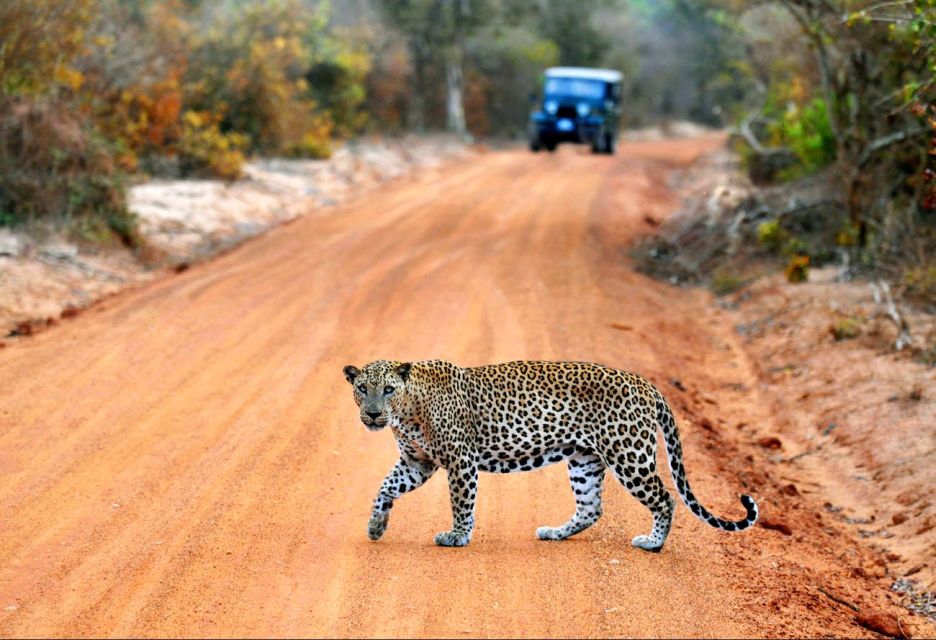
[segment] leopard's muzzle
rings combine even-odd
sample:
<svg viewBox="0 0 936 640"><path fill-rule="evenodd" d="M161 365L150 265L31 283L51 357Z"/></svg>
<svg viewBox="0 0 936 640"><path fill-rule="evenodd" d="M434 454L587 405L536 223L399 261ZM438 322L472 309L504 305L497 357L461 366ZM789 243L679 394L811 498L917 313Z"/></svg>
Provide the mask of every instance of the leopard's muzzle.
<svg viewBox="0 0 936 640"><path fill-rule="evenodd" d="M388 421L386 415L382 412L377 412L361 411L360 418L363 424L371 431L378 431L385 427Z"/></svg>

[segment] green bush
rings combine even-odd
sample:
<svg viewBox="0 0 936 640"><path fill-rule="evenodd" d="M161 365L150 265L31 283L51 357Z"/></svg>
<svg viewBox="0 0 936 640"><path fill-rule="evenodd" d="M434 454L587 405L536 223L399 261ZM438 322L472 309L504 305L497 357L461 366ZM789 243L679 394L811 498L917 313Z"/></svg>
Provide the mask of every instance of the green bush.
<svg viewBox="0 0 936 640"><path fill-rule="evenodd" d="M794 257L798 255L811 255L809 244L800 238L790 235L782 247L782 253L787 256Z"/></svg>
<svg viewBox="0 0 936 640"><path fill-rule="evenodd" d="M839 247L853 247L858 244L859 234L859 230L849 222L845 222L840 231L836 234L835 241Z"/></svg>
<svg viewBox="0 0 936 640"><path fill-rule="evenodd" d="M760 223L757 228L758 241L766 248L772 251L779 251L790 235L783 229L778 220L771 220L771 221Z"/></svg>
<svg viewBox="0 0 936 640"><path fill-rule="evenodd" d="M529 94L540 90L542 69L559 64L559 49L553 41L542 37L525 26L506 27L499 25L495 28L485 30L478 34L468 52L475 73L468 76L466 84L466 117L473 132L483 135L493 133L522 135L530 109Z"/></svg>
<svg viewBox="0 0 936 640"><path fill-rule="evenodd" d="M781 145L790 147L802 163L783 172L781 178L789 179L810 174L832 162L836 155L836 141L828 116L826 101L820 98L814 98L801 107L793 104L774 125L775 138L779 139Z"/></svg>
<svg viewBox="0 0 936 640"><path fill-rule="evenodd" d="M325 141L332 134L343 137L353 136L363 131L370 121L364 107L367 96L366 83L372 67L372 61L369 52L357 42L359 34L342 31L334 37L321 36L311 39L310 45L312 62L304 76L309 88L309 92L316 104L320 119L328 117L330 126L320 132L312 132L319 139L312 145L316 154L324 151L320 143L324 136Z"/></svg>

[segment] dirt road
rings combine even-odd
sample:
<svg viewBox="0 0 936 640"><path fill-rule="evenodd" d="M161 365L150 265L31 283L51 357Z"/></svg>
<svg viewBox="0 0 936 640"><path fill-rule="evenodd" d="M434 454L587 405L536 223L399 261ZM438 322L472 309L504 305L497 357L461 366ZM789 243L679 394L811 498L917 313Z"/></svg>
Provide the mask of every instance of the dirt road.
<svg viewBox="0 0 936 640"><path fill-rule="evenodd" d="M817 586L861 607L898 617L866 552L837 531L811 502L786 503L735 427L767 420L748 361L734 336L731 314L713 307L707 293L671 288L632 272L625 247L678 205L666 186L669 172L722 141L715 138L623 145L615 158L595 157L570 148L551 154L493 153L386 187L355 204L298 220L216 260L96 306L60 327L0 350L0 633L4 636L609 636L875 635L855 623L855 611L817 592ZM629 539L650 529L650 515L616 483L606 487L605 516L596 527L565 543L544 543L534 537L537 526L564 522L574 505L563 466L523 475L482 476L474 542L464 549L435 548L432 535L448 527L450 515L444 475L396 503L385 538L374 544L365 535L371 500L396 453L390 432L367 433L360 423L340 367L379 359L448 359L465 366L522 358L593 360L641 372L660 386L679 414L688 471L696 494L719 516L740 517L737 494L746 489L760 499L765 519L782 519L790 534L760 527L732 536L703 525L682 506L662 555L632 549Z"/></svg>

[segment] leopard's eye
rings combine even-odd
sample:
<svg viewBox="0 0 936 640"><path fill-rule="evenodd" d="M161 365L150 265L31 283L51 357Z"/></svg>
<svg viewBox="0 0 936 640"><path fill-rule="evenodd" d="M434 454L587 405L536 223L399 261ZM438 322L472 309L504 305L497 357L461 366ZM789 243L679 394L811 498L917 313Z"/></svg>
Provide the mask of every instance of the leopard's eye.
<svg viewBox="0 0 936 640"><path fill-rule="evenodd" d="M391 386L385 386L384 391L385 395L389 395L393 393L395 389Z"/></svg>
<svg viewBox="0 0 936 640"><path fill-rule="evenodd" d="M367 389L366 384L361 384L357 385L358 390L363 394L367 394Z"/></svg>

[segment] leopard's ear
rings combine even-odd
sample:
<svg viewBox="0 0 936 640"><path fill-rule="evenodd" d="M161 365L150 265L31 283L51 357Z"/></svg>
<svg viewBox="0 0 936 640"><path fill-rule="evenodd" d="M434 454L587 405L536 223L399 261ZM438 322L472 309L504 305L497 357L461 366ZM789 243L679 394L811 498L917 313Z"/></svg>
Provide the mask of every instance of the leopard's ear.
<svg viewBox="0 0 936 640"><path fill-rule="evenodd" d="M343 368L344 375L349 383L353 384L357 376L360 375L360 371L356 367L349 365Z"/></svg>
<svg viewBox="0 0 936 640"><path fill-rule="evenodd" d="M405 383L408 379L411 371L412 363L403 363L396 367L396 372Z"/></svg>

